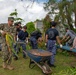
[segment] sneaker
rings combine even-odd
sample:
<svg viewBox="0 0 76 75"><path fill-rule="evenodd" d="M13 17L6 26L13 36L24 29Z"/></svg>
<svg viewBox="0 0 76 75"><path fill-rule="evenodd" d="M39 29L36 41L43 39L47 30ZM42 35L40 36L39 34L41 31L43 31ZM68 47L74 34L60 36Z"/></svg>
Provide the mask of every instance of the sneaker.
<svg viewBox="0 0 76 75"><path fill-rule="evenodd" d="M51 67L55 67L53 68L57 67L53 64L47 64Z"/></svg>
<svg viewBox="0 0 76 75"><path fill-rule="evenodd" d="M18 60L18 57L14 57L14 60Z"/></svg>
<svg viewBox="0 0 76 75"><path fill-rule="evenodd" d="M23 58L26 59L26 55L23 55Z"/></svg>
<svg viewBox="0 0 76 75"><path fill-rule="evenodd" d="M26 55L25 57L23 56L24 59L26 59Z"/></svg>

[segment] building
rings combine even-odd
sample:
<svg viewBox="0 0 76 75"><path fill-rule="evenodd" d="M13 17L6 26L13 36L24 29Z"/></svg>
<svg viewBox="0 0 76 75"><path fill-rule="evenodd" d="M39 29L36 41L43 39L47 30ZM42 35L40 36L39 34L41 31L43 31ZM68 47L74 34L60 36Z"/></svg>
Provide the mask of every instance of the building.
<svg viewBox="0 0 76 75"><path fill-rule="evenodd" d="M61 36L62 38L65 34L65 27L61 24L60 24L56 26L57 31L58 30L60 38Z"/></svg>
<svg viewBox="0 0 76 75"><path fill-rule="evenodd" d="M39 31L43 32L43 22L38 20L39 21L36 21L34 22L35 26L35 28L41 30Z"/></svg>

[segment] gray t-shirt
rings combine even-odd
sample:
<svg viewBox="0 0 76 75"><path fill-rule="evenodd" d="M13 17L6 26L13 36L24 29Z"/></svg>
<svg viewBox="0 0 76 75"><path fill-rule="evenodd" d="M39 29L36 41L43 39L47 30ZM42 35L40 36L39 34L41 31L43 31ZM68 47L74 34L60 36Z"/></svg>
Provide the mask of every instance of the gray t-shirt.
<svg viewBox="0 0 76 75"><path fill-rule="evenodd" d="M76 37L76 33L74 31L70 30L69 29L65 35L66 36L70 36L72 40L73 39Z"/></svg>

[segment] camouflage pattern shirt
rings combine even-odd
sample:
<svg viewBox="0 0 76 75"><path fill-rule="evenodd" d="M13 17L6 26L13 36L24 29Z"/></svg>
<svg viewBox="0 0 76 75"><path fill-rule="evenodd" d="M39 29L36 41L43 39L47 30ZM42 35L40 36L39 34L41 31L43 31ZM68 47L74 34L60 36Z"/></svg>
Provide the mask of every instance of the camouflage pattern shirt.
<svg viewBox="0 0 76 75"><path fill-rule="evenodd" d="M2 30L11 34L13 37L13 39L16 33L16 27L12 25L13 26L8 26L8 24L4 24L6 25L0 25L0 30ZM1 39L2 37L1 42L2 43L6 43L5 37L1 35Z"/></svg>

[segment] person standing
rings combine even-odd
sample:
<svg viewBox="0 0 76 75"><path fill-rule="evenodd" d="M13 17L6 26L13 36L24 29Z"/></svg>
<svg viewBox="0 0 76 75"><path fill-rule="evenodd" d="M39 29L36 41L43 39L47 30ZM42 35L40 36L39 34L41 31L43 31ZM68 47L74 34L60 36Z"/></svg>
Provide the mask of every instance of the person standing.
<svg viewBox="0 0 76 75"><path fill-rule="evenodd" d="M20 49L20 47L18 43L17 44L18 40L18 34L21 30L22 29L21 22L17 22L13 25L16 27L16 36L15 34L16 39L16 43L14 43L14 49L17 54L19 53ZM14 60L18 60L18 58L14 53Z"/></svg>
<svg viewBox="0 0 76 75"><path fill-rule="evenodd" d="M56 49L56 44L55 46L56 42L57 41L60 45L61 46L62 46L60 42L59 35L58 31L55 29L55 28L57 24L57 23L53 21L53 22L50 23L51 27L52 28L49 28L46 32L45 37L47 46L47 50L52 53L52 57L51 55L48 61L48 65L51 67L55 67L54 63L55 61Z"/></svg>
<svg viewBox="0 0 76 75"><path fill-rule="evenodd" d="M23 58L26 58L26 40L28 40L28 32L26 31L27 27L25 26L24 25L22 29L18 34L19 41L17 42L20 42L20 46L22 47L23 53Z"/></svg>
<svg viewBox="0 0 76 75"><path fill-rule="evenodd" d="M14 18L12 17L8 17L8 24L6 25L0 25L0 31L2 35L1 34L2 40L2 44L1 42L2 50L2 55L3 61L3 65L2 65L4 69L6 68L10 70L11 70L15 69L11 66L12 58L12 52L10 46L6 40L6 37L5 37L8 32L13 38L15 42L15 37L16 29L14 25L13 27Z"/></svg>

